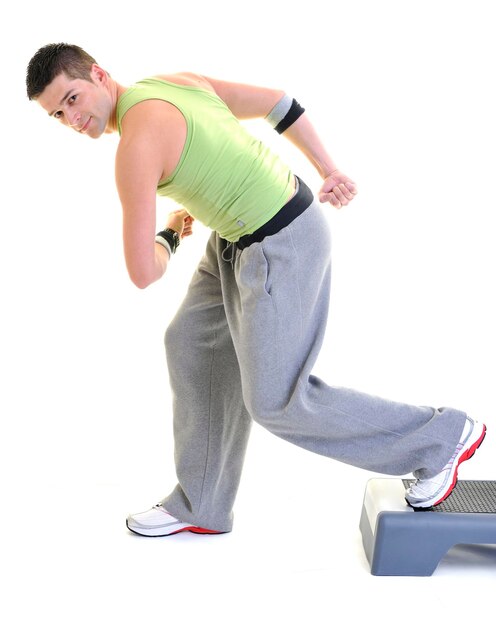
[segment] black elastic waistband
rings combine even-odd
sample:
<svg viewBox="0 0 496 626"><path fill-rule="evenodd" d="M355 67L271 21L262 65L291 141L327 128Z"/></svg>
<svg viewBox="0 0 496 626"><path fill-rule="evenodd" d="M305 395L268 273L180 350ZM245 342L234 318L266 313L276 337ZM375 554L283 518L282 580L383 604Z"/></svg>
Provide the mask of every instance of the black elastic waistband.
<svg viewBox="0 0 496 626"><path fill-rule="evenodd" d="M243 236L235 243L239 249L243 249L256 242L261 242L265 237L273 235L277 233L289 224L306 210L312 203L314 198L312 192L304 182L296 175L298 188L295 194L278 212L275 216L271 218L268 222L251 234Z"/></svg>

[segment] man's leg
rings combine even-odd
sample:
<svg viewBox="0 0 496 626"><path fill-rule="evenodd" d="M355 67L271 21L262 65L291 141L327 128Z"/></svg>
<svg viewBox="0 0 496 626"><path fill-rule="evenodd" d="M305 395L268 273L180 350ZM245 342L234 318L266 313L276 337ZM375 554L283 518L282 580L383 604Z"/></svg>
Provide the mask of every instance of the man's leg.
<svg viewBox="0 0 496 626"><path fill-rule="evenodd" d="M225 315L217 257L212 235L205 255L195 273L185 299L166 332L166 349L171 388L173 392L175 456L178 484L172 493L162 501L163 507L179 520L217 531L230 531L232 527L232 510L240 479L252 421L242 399L239 367Z"/></svg>
<svg viewBox="0 0 496 626"><path fill-rule="evenodd" d="M418 477L427 478L437 474L449 460L460 439L467 415L451 408L437 409L394 402L348 389L332 387L311 374L324 336L330 288L330 240L326 218L315 202L296 220L277 234L252 245L237 254L234 273L229 265L221 266L225 281L236 280L237 290L231 289L234 299L224 303L240 365L245 404L253 418L278 436L304 448L355 466L378 472L399 475L415 472Z"/></svg>

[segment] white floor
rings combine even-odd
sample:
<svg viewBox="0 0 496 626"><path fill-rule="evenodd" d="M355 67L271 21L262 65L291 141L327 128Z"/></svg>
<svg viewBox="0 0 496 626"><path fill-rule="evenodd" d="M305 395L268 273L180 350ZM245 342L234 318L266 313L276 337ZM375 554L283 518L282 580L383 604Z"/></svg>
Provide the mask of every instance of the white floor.
<svg viewBox="0 0 496 626"><path fill-rule="evenodd" d="M480 624L488 623L496 581L496 546L468 546L451 549L432 577L375 577L370 574L358 527L364 489L370 474L294 448L255 426L237 503L234 532L219 536L201 536L185 533L170 538L147 539L127 532L124 521L127 512L145 509L166 492L158 493L160 479L157 470L164 461L138 455L125 467L122 480L107 484L93 479L75 484L62 473L58 483L44 484L34 475L31 492L10 494L11 507L4 517L2 567L8 579L1 610L11 614L6 624L34 624L45 618L52 625L199 624L336 624L356 619L383 626L416 624L420 618L466 621L481 618ZM489 459L494 458L494 443L489 437L474 459L461 467L460 478L489 478Z"/></svg>

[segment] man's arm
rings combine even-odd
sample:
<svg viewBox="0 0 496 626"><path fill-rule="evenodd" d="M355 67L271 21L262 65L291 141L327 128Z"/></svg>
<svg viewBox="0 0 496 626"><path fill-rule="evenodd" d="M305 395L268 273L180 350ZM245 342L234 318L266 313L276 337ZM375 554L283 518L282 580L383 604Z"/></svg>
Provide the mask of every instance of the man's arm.
<svg viewBox="0 0 496 626"><path fill-rule="evenodd" d="M123 212L123 233L124 251L127 269L132 282L140 288L144 288L159 279L165 272L169 258L168 252L162 245L155 243L156 225L156 192L159 181L170 174L175 164L176 153L180 154L184 141L182 137L180 125L175 118L176 112L165 104L154 101L148 101L132 107L123 120L123 131L116 157L116 181ZM183 211L170 215L167 225L183 235L187 213Z"/></svg>
<svg viewBox="0 0 496 626"><path fill-rule="evenodd" d="M284 96L285 91L278 89L273 89L219 80L208 77L202 77L214 90L217 95L224 101L235 116L239 119L251 119L266 116L280 99Z"/></svg>
<svg viewBox="0 0 496 626"><path fill-rule="evenodd" d="M340 171L328 153L305 112L282 134L300 149L315 167L324 181L319 193L320 202L329 202L336 208L347 205L353 198L357 192L355 183ZM260 87L203 77L226 104L238 119L247 119L259 117L266 117L285 94L283 90Z"/></svg>
<svg viewBox="0 0 496 626"><path fill-rule="evenodd" d="M116 162L116 183L123 211L123 234L124 252L127 270L132 281L138 288L144 288L161 277L167 268L168 253L164 247L155 243L156 217L156 189L160 176L150 155L150 151L143 145L125 146L121 145L117 153Z"/></svg>
<svg viewBox="0 0 496 626"><path fill-rule="evenodd" d="M319 192L319 199L321 203L329 202L338 209L348 204L353 199L357 192L355 183L338 169L333 160L329 155L307 115L304 113L282 134L302 151L318 171L324 182Z"/></svg>

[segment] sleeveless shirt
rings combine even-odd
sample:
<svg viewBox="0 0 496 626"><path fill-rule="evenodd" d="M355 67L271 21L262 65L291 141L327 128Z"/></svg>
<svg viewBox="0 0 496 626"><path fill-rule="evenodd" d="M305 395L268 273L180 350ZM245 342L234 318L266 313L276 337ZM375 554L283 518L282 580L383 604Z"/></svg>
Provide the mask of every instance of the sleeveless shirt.
<svg viewBox="0 0 496 626"><path fill-rule="evenodd" d="M235 242L243 235L252 233L271 219L287 201L291 193L292 173L279 157L259 140L252 136L217 95L199 87L180 85L156 78L147 78L131 86L119 99L117 105L117 121L120 135L123 116L132 106L145 100L158 99L171 103L180 111L186 121L187 135L180 159L172 174L158 183L157 193L171 198L184 207L194 217L229 241Z"/></svg>

